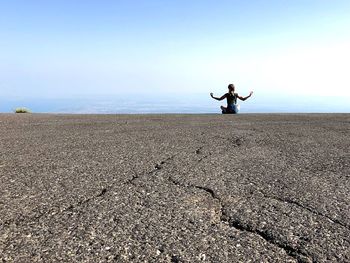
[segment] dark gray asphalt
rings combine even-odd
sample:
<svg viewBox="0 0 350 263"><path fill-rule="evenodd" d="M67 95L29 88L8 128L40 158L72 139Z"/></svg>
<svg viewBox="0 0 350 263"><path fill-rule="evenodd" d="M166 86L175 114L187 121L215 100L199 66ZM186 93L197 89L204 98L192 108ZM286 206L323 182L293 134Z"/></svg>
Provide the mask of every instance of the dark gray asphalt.
<svg viewBox="0 0 350 263"><path fill-rule="evenodd" d="M350 262L350 114L272 115L60 115L2 115L0 121L0 262Z"/></svg>

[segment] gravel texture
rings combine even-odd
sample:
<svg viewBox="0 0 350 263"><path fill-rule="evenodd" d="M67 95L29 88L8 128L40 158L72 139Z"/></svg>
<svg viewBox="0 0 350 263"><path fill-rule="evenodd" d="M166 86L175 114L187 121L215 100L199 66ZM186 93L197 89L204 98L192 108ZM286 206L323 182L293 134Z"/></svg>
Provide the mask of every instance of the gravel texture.
<svg viewBox="0 0 350 263"><path fill-rule="evenodd" d="M88 115L0 114L0 262L350 262L350 114L293 114L191 115Z"/></svg>

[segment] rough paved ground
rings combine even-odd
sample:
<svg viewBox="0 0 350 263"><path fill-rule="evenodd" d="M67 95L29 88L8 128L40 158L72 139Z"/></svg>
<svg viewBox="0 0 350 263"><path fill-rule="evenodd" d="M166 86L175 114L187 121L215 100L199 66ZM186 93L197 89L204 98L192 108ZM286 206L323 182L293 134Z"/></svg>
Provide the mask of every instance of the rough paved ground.
<svg viewBox="0 0 350 263"><path fill-rule="evenodd" d="M1 114L0 120L0 262L350 262L350 138L350 114L272 115L68 115L27 115Z"/></svg>

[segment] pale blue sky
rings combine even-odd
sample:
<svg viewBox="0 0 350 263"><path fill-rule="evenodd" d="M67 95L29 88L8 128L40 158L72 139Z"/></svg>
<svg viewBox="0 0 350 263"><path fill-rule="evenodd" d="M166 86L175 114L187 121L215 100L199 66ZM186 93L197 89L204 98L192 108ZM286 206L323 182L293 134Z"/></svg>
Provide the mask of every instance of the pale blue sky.
<svg viewBox="0 0 350 263"><path fill-rule="evenodd" d="M350 1L346 0L287 0L236 1L180 0L173 1L155 0L140 1L132 0L94 0L2 0L0 4L0 96L45 97L69 97L97 95L113 95L137 93L180 93L185 94L214 92L217 96L226 92L227 83L235 83L239 92L244 95L253 89L256 95L275 93L290 95L296 94L315 95L350 96L350 81L347 74L350 64Z"/></svg>

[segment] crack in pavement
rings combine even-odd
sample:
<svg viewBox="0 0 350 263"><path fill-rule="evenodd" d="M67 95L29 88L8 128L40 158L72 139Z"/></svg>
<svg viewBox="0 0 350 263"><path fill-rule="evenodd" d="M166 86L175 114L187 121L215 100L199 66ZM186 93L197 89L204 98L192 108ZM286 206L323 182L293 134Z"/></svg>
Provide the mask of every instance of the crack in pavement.
<svg viewBox="0 0 350 263"><path fill-rule="evenodd" d="M219 135L217 136L213 136L212 139L218 139L216 138L226 141L228 141L233 144L231 145L234 147L239 147L243 144L245 137L246 136L240 136L242 137L236 136L224 137Z"/></svg>
<svg viewBox="0 0 350 263"><path fill-rule="evenodd" d="M74 204L71 204L64 208L63 209L59 208L59 211L52 209L47 210L43 212L41 212L37 215L29 217L22 216L7 220L1 223L0 226L7 226L11 224L21 225L27 222L34 221L38 221L42 218L47 216L52 215L52 216L64 213L68 211L71 211L76 208L88 203L97 198L104 196L115 184L115 182L109 185L108 185L100 190L99 193L88 198L83 200L81 200ZM155 165L154 169L148 172L147 175L151 175L163 168L163 165L170 161L174 159L177 154L175 154L161 161ZM133 169L134 173L132 178L123 184L133 184L134 186L134 181L139 178L140 174L137 174Z"/></svg>
<svg viewBox="0 0 350 263"><path fill-rule="evenodd" d="M283 198L275 196L264 195L265 199L266 198L272 199L277 201L291 204L297 206L314 214L319 216L327 218L328 220L334 224L340 225L341 226L350 230L350 227L346 224L325 214L318 211L310 208L302 204L295 200L293 200L289 198Z"/></svg>
<svg viewBox="0 0 350 263"><path fill-rule="evenodd" d="M209 150L208 154L205 155L200 158L192 165L188 167L188 170L190 170L194 168L200 164L203 160L211 156L212 154ZM205 147L203 146L202 146L198 148L194 151L196 155L198 155L202 154L202 149Z"/></svg>
<svg viewBox="0 0 350 263"><path fill-rule="evenodd" d="M179 187L190 188L198 189L204 191L210 195L211 197L219 202L220 208L219 217L221 222L223 222L222 217L224 213L223 211L224 207L221 199L211 188L207 187L200 186L192 184L187 184L187 185L175 180L175 179L170 176L169 175L168 179L170 182Z"/></svg>
<svg viewBox="0 0 350 263"><path fill-rule="evenodd" d="M84 200L82 200L78 202L74 205L71 205L69 206L64 210L59 213L62 213L66 211L73 210L75 208L83 205L90 202L91 201L96 198L104 196L111 187L111 185L104 188L96 195L92 196L91 197Z"/></svg>
<svg viewBox="0 0 350 263"><path fill-rule="evenodd" d="M100 190L98 193L86 199L81 200L74 204L71 204L66 207L62 209L59 208L59 211L58 211L54 209L50 209L43 212L39 212L39 214L31 217L19 216L15 218L7 220L1 223L0 226L7 226L11 224L21 225L22 224L26 222L33 221L38 221L42 218L46 216L53 215L51 216L56 215L70 211L91 201L97 198L104 196L115 184L115 182L111 183L113 184L108 185ZM163 160L156 164L154 169L146 174L150 175L161 169L163 164L167 163L168 161L173 159L176 155L177 154L175 154ZM124 183L124 185L127 184L133 184L133 181L140 177L134 170L134 175L131 179Z"/></svg>
<svg viewBox="0 0 350 263"><path fill-rule="evenodd" d="M256 191L260 193L265 197L263 198L275 200L279 202L286 203L288 203L292 205L298 206L298 207L318 216L323 217L327 219L334 224L340 225L340 226L350 230L350 226L348 224L344 223L337 219L335 219L326 214L323 213L304 205L297 201L287 197L285 198L279 197L275 195L269 195L257 188L255 188ZM250 182L250 184L257 186L254 182Z"/></svg>
<svg viewBox="0 0 350 263"><path fill-rule="evenodd" d="M220 222L228 225L238 230L252 233L257 235L264 239L265 241L278 247L284 250L286 254L294 258L299 262L310 262L304 259L310 259L308 255L302 251L294 248L274 237L267 231L262 231L251 226L243 224L240 220L234 220L225 213L226 208L222 200L211 188L203 186L191 184L185 184L175 180L171 177L168 177L169 181L178 186L181 187L198 189L207 193L214 199L218 201L220 207L219 216ZM58 214L66 212L88 203L95 199L103 196L112 188L115 183L114 183L102 189L99 193L84 200L82 200L63 209L54 214ZM153 175L163 168L165 164L167 164L175 158L176 154L175 154L155 164L154 168L145 174L148 175ZM132 178L123 184L130 184L135 185L134 181L138 179L143 174L138 174L133 170L134 174ZM189 169L190 170L197 166L205 159L212 155L209 151L209 154L205 155L196 161ZM40 218L50 214L50 210L33 218L28 218L28 220L39 220ZM201 154L204 147L203 145L193 152L197 155ZM235 146L241 146L241 141L239 138L234 141ZM263 192L262 194L267 198L267 197Z"/></svg>
<svg viewBox="0 0 350 263"><path fill-rule="evenodd" d="M172 161L179 154L175 154L155 164L154 169L146 173L149 176L153 175L160 170L163 169L165 164L169 164L169 161ZM136 180L142 175L145 173L138 174L135 170L133 170L134 174L132 178L123 184L130 184L135 185L134 182ZM208 154L203 156L196 161L193 165L188 168L189 170L194 168L201 162L205 159L212 155L210 151ZM197 155L201 154L204 147L205 146L202 146L198 148L193 152Z"/></svg>
<svg viewBox="0 0 350 263"><path fill-rule="evenodd" d="M158 171L162 169L163 169L163 165L168 163L170 161L174 159L177 154L175 154L155 164L154 169L148 172L146 172L146 175L150 176L154 174ZM137 172L133 170L134 174L132 178L123 184L130 184L135 185L134 182L136 180L142 175L145 173L142 173L138 174Z"/></svg>
<svg viewBox="0 0 350 263"><path fill-rule="evenodd" d="M38 221L43 217L50 215L55 215L63 213L67 211L73 210L75 208L85 204L96 198L101 197L107 193L108 189L106 188L101 189L98 194L90 197L86 199L80 201L75 204L72 204L64 208L57 211L53 209L46 210L45 212L41 212L37 215L30 217L19 216L13 219L8 220L4 221L1 225L3 226L7 226L11 224L21 225L23 223L30 221Z"/></svg>
<svg viewBox="0 0 350 263"><path fill-rule="evenodd" d="M200 147L195 150L195 152L196 154L200 154L203 148L203 146Z"/></svg>
<svg viewBox="0 0 350 263"><path fill-rule="evenodd" d="M282 249L286 252L286 254L292 257L298 261L296 262L303 263L312 262L316 262L312 257L305 252L303 251L299 248L295 248L291 246L279 239L273 236L273 234L268 229L263 231L253 227L251 225L242 223L242 221L228 217L227 221L229 224L229 226L233 227L236 229L259 235L261 237L269 243L274 245Z"/></svg>
<svg viewBox="0 0 350 263"><path fill-rule="evenodd" d="M235 220L226 213L226 207L220 196L216 194L214 190L208 187L199 185L182 183L169 176L168 179L170 182L179 187L192 188L204 191L208 194L214 199L218 201L220 208L219 214L219 218L221 223L227 224L231 227L237 230L251 233L259 236L265 240L268 243L281 249L289 256L295 259L298 263L307 262L316 262L312 257L305 252L299 248L295 248L291 246L282 240L276 237L271 234L271 230L260 230L248 224L244 224L241 220L235 219ZM203 159L208 158L210 154L203 157L197 161L194 165L189 168L189 170L194 167L198 165ZM235 138L236 147L241 146L242 140ZM194 153L199 154L204 147L204 146L199 147Z"/></svg>
<svg viewBox="0 0 350 263"><path fill-rule="evenodd" d="M74 205L70 205L56 213L56 212L51 209L41 213L39 215L32 217L17 218L10 220L5 221L2 225L3 226L12 224L10 223L16 224L17 228L20 225L24 224L25 222L29 222L38 221L42 218L49 215L55 215L64 213L68 211L70 211L77 207L87 203L96 198L99 197L103 196L107 192L107 188L103 188L98 194L87 199L79 201L79 202ZM4 250L5 251L8 247L11 244L9 243L5 245Z"/></svg>
<svg viewBox="0 0 350 263"><path fill-rule="evenodd" d="M248 232L259 236L264 239L267 243L271 244L283 250L289 256L301 263L304 262L314 262L314 260L306 253L302 251L298 248L294 248L281 240L275 237L267 230L263 231L253 227L248 224L245 225L240 221L238 219L234 220L225 212L226 207L220 196L216 194L214 190L208 187L192 184L186 184L176 180L173 177L169 176L168 179L170 182L179 187L190 188L198 189L204 191L208 194L214 199L218 201L220 207L219 216L221 223L227 224L231 227L236 229L240 231ZM235 147L241 146L243 141L241 138L226 138L233 143ZM188 169L190 170L195 167L204 159L209 157L211 154L210 152L209 155L204 156L200 159L193 165ZM204 147L203 145L195 150L196 155L200 153Z"/></svg>
<svg viewBox="0 0 350 263"><path fill-rule="evenodd" d="M301 263L304 262L315 262L308 254L304 252L300 249L292 247L285 242L275 237L267 230L263 231L253 227L248 224L243 224L240 220L236 219L235 220L231 217L227 215L226 211L226 207L221 198L211 188L192 184L185 184L175 180L171 177L168 177L168 180L177 186L187 188L193 188L198 189L204 191L210 195L214 199L218 201L220 206L219 218L221 223L227 224L231 227L236 229L240 231L248 232L259 236L264 239L267 243L271 244L283 250L287 255L292 257Z"/></svg>
<svg viewBox="0 0 350 263"><path fill-rule="evenodd" d="M218 202L220 208L218 213L220 222L238 230L248 232L259 236L264 239L267 243L271 244L283 250L288 255L300 262L313 262L309 255L299 248L295 248L289 245L278 237L276 238L271 232L271 230L260 230L237 219L230 217L226 212L226 207L221 197L216 194L214 190L208 187L192 184L187 184L177 181L171 176L167 179L172 183L180 187L191 188L197 189L205 192ZM88 203L95 199L103 196L112 188L115 183L114 182L101 190L98 194L69 206L55 214L63 213ZM167 164L174 159L177 154L175 154L155 164L154 168L145 174L149 176L156 174L159 170L163 169L165 164ZM134 170L134 176L123 184L131 184L135 186L135 181L143 174L137 174ZM190 170L200 164L204 159L209 157L211 153L203 156L192 165L187 169ZM204 147L203 145L194 151L195 155L201 154ZM234 142L235 146L241 146L241 140L236 138ZM34 218L34 220L38 220L42 217L49 214L49 211ZM293 204L301 206L298 202L293 202ZM283 199L274 198L279 201ZM269 197L262 193L262 194L267 198Z"/></svg>

